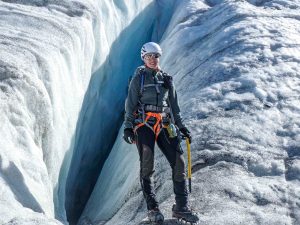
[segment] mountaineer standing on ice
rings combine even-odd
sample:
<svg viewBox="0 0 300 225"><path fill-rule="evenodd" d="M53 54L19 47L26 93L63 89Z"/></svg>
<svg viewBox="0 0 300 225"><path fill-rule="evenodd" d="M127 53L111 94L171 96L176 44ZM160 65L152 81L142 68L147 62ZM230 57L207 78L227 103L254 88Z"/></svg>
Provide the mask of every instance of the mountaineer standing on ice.
<svg viewBox="0 0 300 225"><path fill-rule="evenodd" d="M152 178L154 170L154 151L155 141L169 162L172 169L172 175L176 204L173 205L172 211L173 217L179 218L191 223L195 223L200 219L188 208L188 195L186 183L185 164L183 156L183 151L180 145L180 136L181 134L191 142L191 136L189 131L183 124L178 103L176 90L172 81L172 77L162 71L159 65L159 58L162 54L161 48L157 43L149 42L144 44L141 50L141 57L145 65L138 67L130 83L127 97L125 105L125 119L124 140L130 144L135 143L138 149L140 160L140 182L147 205L149 220L153 222L163 222L164 217L160 211L155 196Z"/></svg>

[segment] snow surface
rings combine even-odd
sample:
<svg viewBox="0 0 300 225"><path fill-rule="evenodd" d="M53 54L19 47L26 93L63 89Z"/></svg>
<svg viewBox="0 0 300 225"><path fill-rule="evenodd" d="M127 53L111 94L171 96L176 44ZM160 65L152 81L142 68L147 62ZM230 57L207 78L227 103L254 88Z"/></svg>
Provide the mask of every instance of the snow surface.
<svg viewBox="0 0 300 225"><path fill-rule="evenodd" d="M171 0L143 1L100 1L84 0L68 1L48 0L1 0L0 5L0 147L0 224L67 224L65 202L70 205L88 191L80 206L85 207L79 224L109 225L138 224L146 217L146 207L139 185L139 163L136 147L123 142L121 122L128 78L139 63L139 50L143 42L149 40L160 41L164 53L161 59L162 68L174 77L184 118L193 135L192 151L193 169L193 183L190 204L200 215L201 224L247 224L300 225L300 108L299 104L300 44L300 0ZM155 167L157 196L164 214L169 217L174 198L169 165L157 148ZM80 195L67 188L67 202L65 198L66 186L73 187ZM89 173L93 159L99 164ZM119 114L109 113L111 108L115 109ZM77 210L69 207L71 216ZM114 124L107 133L108 124ZM109 143L103 148L106 139Z"/></svg>
<svg viewBox="0 0 300 225"><path fill-rule="evenodd" d="M162 38L161 44L164 52L161 63L163 69L173 75L178 92L183 114L193 134L192 152L193 166L193 191L190 197L190 205L199 212L201 224L281 224L300 224L300 209L299 162L300 158L299 133L299 84L300 40L299 1L180 1ZM112 152L104 167L98 183L82 217L82 224L138 224L146 215L146 207L139 187L137 153L135 148L124 143L120 134ZM169 218L174 198L171 179L171 171L167 162L157 148L156 161L156 188L162 211ZM114 212L117 207L121 209L109 220L110 212ZM97 202L104 203L96 208L93 207ZM129 169L124 161L131 165ZM134 181L132 185L128 180Z"/></svg>

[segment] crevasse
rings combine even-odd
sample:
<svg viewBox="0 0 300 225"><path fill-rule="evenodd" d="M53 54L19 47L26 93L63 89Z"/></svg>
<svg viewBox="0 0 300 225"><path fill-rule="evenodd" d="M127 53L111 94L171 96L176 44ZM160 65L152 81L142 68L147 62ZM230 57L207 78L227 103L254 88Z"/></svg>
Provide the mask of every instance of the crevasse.
<svg viewBox="0 0 300 225"><path fill-rule="evenodd" d="M158 2L150 4L141 11L137 13L132 21L131 20L125 28L121 27L120 32L116 37L109 49L109 53L102 65L93 75L84 102L77 127L75 147L67 183L67 190L68 196L66 200L66 207L69 220L71 224L76 222L80 216L94 188L101 170L106 159L113 146L122 123L124 106L129 77L133 74L135 68L141 64L140 57L140 49L143 43L150 40L156 40L160 39L172 13L174 2L170 1L166 1L162 4L159 0ZM104 207L111 213L106 213L106 217L111 217L113 213L122 205L118 204L111 208L104 202L101 202L92 206L96 208L100 207ZM105 20L103 22L105 27L118 27L122 19L115 18L113 25L109 25ZM129 14L133 8L132 5L127 5L129 12L122 7L121 18ZM110 30L106 34L110 38ZM105 192L109 195L109 191L105 188ZM104 15L111 18L114 15ZM97 182L101 183L101 179Z"/></svg>
<svg viewBox="0 0 300 225"><path fill-rule="evenodd" d="M97 2L89 1L4 1L0 2L1 32L1 105L1 132L2 136L1 143L4 149L1 154L1 180L5 194L2 199L9 202L5 208L1 207L1 222L30 220L35 217L43 220L42 213L51 218L56 218L65 223L67 219L65 213L65 187L73 152L74 156L75 166L72 165L72 171L77 177L76 158L85 157L77 153L81 145L86 147L88 142L96 153L102 148L93 143L93 138L84 139L83 134L87 137L92 137L95 133L94 127L89 128L85 125L87 121L88 109L95 107L100 103L100 113L104 108L103 114L107 112L103 103L103 97L110 96L107 90L101 89L101 84L112 71L119 71L112 68L120 65L115 61L113 67L109 65L112 55L109 51L115 46L115 56L119 55L121 50L127 48L127 54L134 49L132 45L128 46L122 45L118 39L124 29L129 26L139 13L151 7L151 1L144 1L140 3L133 1L101 1ZM125 91L126 74L130 68L125 66L123 82L118 83L115 79L116 89L121 88ZM112 128L111 143L121 118L117 116ZM142 38L136 43L132 42L134 46L149 38L150 32L135 36ZM121 94L121 98L116 100L116 109L120 115L120 105L125 94ZM102 155L108 154L107 146L105 151ZM89 136L84 129L92 132ZM94 96L100 96L99 102ZM140 27L136 24L133 29ZM91 171L96 178L95 171ZM77 123L77 136L75 133ZM153 21L149 21L150 27Z"/></svg>
<svg viewBox="0 0 300 225"><path fill-rule="evenodd" d="M122 106L126 93L127 79L139 63L139 48L144 41L151 40L159 41L164 51L161 61L162 68L173 76L186 124L192 130L193 184L190 203L200 214L201 224L265 224L299 224L300 218L299 165L299 35L299 0L231 0L141 1L108 1L76 0L67 1L47 0L1 0L0 5L0 186L0 224L67 224L65 205L71 222L75 224L78 219L83 223L122 225L138 224L146 215L146 209L138 182L138 162L136 150L122 141L122 128L118 134L122 121ZM168 219L173 202L170 167L157 150L155 172L157 196L164 214ZM109 113L113 110L119 114Z"/></svg>

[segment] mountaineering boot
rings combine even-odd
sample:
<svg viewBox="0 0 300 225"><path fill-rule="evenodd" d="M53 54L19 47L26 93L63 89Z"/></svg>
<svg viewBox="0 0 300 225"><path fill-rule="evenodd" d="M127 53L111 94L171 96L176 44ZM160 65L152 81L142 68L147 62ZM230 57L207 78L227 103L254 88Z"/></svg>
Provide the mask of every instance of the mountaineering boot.
<svg viewBox="0 0 300 225"><path fill-rule="evenodd" d="M199 217L193 212L192 211L189 207L177 207L175 203L172 208L172 215L173 217L178 219L179 220L183 220L192 224L197 223L199 221Z"/></svg>
<svg viewBox="0 0 300 225"><path fill-rule="evenodd" d="M151 223L152 222L159 224L163 224L164 218L164 217L158 208L154 208L154 209L148 211L148 217Z"/></svg>

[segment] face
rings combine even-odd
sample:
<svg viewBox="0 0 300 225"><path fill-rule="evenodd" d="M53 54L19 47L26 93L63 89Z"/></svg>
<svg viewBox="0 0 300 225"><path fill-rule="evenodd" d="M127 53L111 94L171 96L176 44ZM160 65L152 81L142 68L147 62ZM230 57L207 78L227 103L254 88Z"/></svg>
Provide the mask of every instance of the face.
<svg viewBox="0 0 300 225"><path fill-rule="evenodd" d="M144 56L144 61L147 67L148 67L152 69L158 69L159 65L159 59L160 55L156 53L149 53Z"/></svg>

